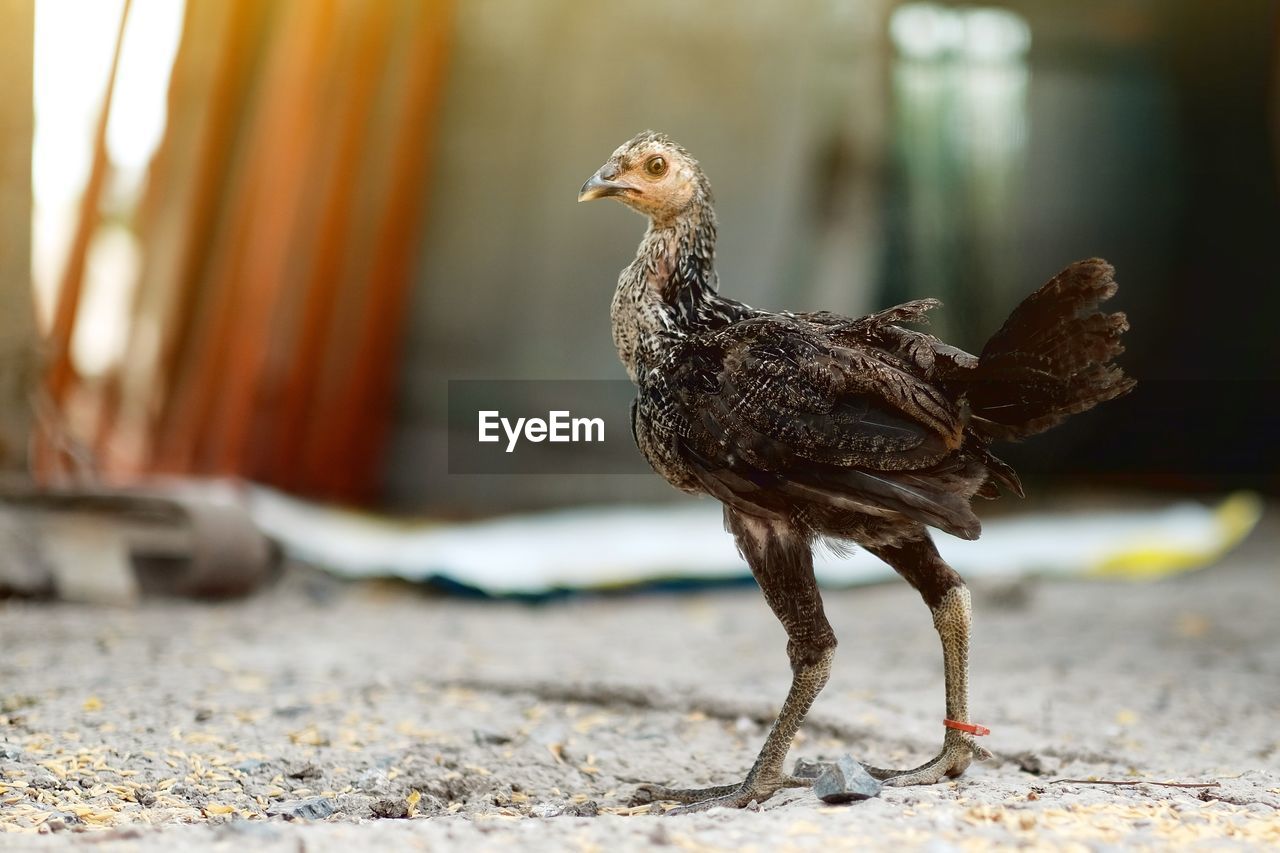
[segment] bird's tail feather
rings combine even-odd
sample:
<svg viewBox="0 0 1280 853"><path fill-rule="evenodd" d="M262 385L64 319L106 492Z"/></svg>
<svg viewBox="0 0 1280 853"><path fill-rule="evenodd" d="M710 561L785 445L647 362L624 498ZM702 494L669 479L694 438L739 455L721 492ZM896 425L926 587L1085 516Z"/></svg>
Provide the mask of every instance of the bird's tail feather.
<svg viewBox="0 0 1280 853"><path fill-rule="evenodd" d="M1127 393L1136 384L1113 360L1124 351L1120 337L1129 327L1124 313L1103 313L1098 306L1116 293L1113 267L1099 258L1073 263L1021 303L984 347L977 367L957 377L971 410L971 427L990 439L1017 440L1045 431L1069 417Z"/></svg>

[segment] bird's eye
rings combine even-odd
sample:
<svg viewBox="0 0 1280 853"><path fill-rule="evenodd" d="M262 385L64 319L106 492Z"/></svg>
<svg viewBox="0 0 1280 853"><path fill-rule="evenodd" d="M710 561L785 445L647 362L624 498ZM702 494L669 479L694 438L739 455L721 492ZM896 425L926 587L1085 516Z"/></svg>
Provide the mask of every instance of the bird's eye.
<svg viewBox="0 0 1280 853"><path fill-rule="evenodd" d="M647 160L644 167L646 172L653 177L659 177L665 174L668 168L667 161L661 156L653 156Z"/></svg>

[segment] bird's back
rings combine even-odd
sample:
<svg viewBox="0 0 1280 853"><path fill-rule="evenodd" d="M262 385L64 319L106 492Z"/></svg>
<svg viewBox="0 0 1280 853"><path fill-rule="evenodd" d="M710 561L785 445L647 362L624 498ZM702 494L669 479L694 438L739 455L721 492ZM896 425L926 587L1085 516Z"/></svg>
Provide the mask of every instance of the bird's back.
<svg viewBox="0 0 1280 853"><path fill-rule="evenodd" d="M641 381L635 415L636 440L655 469L680 489L706 492L743 511L801 519L817 532L838 537L851 526L848 515L915 519L971 538L979 528L967 502L986 478L981 450L975 454L967 446L965 408L931 378L974 359L923 334L895 326L893 320L911 319L929 306L920 303L858 320L828 314L800 315L751 312L730 323L690 328Z"/></svg>

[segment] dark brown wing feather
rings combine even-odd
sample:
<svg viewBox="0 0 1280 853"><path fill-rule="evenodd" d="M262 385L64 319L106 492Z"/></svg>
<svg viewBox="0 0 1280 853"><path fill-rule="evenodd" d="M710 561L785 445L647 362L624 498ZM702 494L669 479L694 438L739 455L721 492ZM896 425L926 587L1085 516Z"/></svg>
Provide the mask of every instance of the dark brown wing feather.
<svg viewBox="0 0 1280 853"><path fill-rule="evenodd" d="M962 409L888 353L853 344L840 327L799 317L758 316L688 338L668 360L661 383L651 387L652 402L680 422L679 441L698 481L709 493L742 510L771 513L797 503L844 511L877 514L898 513L971 539L981 529L967 502L985 475L960 449L966 426Z"/></svg>

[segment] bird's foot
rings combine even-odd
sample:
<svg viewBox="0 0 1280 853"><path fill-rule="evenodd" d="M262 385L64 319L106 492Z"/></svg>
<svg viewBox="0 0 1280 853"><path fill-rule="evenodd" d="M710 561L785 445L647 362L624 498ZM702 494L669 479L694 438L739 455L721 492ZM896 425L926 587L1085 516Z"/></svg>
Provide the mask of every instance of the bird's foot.
<svg viewBox="0 0 1280 853"><path fill-rule="evenodd" d="M939 756L920 766L909 770L893 770L866 766L868 772L887 786L901 786L934 784L944 779L957 777L963 774L973 760L984 761L993 757L989 751L975 742L974 735L954 730L948 730Z"/></svg>
<svg viewBox="0 0 1280 853"><path fill-rule="evenodd" d="M740 784L684 789L647 784L639 786L631 801L633 805L664 801L672 801L684 804L665 813L671 815L695 813L719 807L734 808L745 808L753 802L763 802L783 788L811 787L814 779L783 775L769 780L747 778Z"/></svg>

